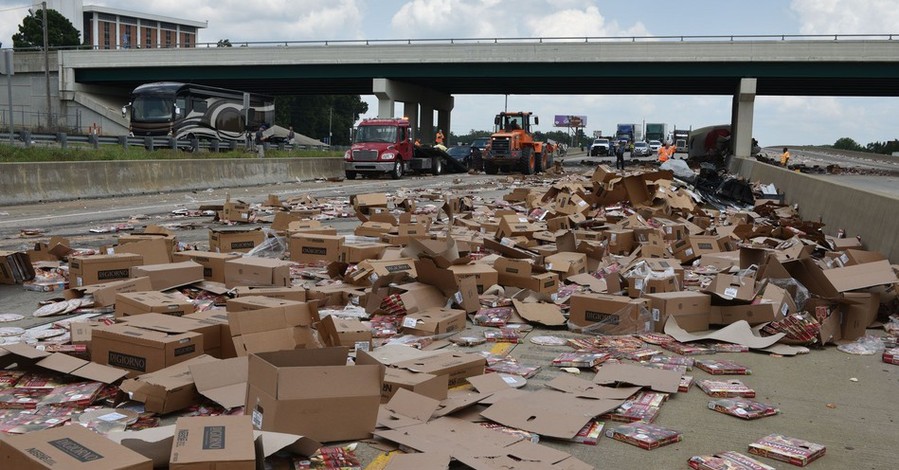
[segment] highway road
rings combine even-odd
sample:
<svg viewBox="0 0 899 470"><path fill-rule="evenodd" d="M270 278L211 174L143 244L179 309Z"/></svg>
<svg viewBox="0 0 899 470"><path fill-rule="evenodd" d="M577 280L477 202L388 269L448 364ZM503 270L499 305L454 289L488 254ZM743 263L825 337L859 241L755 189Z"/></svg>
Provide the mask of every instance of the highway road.
<svg viewBox="0 0 899 470"><path fill-rule="evenodd" d="M696 387L667 401L656 423L683 431L685 441L648 452L604 437L596 446L548 440L541 442L572 454L597 468L685 469L689 456L731 450L745 452L747 443L775 431L827 445L827 455L810 466L816 469L887 469L895 467L895 433L899 404L894 398L899 381L899 367L880 362L879 356L853 356L830 347L795 357L776 357L752 353L722 355L752 368L753 374L743 380L759 392L757 399L779 407L781 415L748 422L708 410L709 398ZM213 225L212 216L186 217L172 211L194 210L205 204L222 204L226 195L252 203L260 203L271 193L283 198L308 194L335 203L352 194L372 192L397 192L419 197L419 205L436 204L427 197L442 194L471 194L483 201L496 201L512 187L523 183L519 175L490 176L481 174L410 177L401 180L309 181L245 188L221 188L112 199L84 200L0 208L0 249L25 249L35 241L57 235L68 237L75 248L95 248L115 241L117 232L95 233L90 230L130 223L138 228L150 223L173 227L180 241L205 247L208 237L206 228ZM579 336L564 329L535 328L520 345L484 345L475 349L510 354L526 365L541 366L540 372L526 384L525 390L538 390L562 372L548 364L563 349L531 344L530 337L549 334L567 338ZM19 313L27 316L37 308L38 302L60 294L22 291L21 286L0 286L0 313ZM357 451L370 470L380 469L387 460L378 449L362 444ZM592 171L582 154L572 153L566 160L567 172ZM349 233L358 221L352 216L325 221L344 233ZM42 318L30 318L7 326L29 327L49 321ZM38 230L40 237L21 237L22 228ZM482 327L468 326L467 335L480 335ZM696 379L711 377L702 371L693 370ZM533 177L528 184L544 184L540 177ZM764 461L779 468L787 467L770 460ZM585 372L581 377L589 379L593 375Z"/></svg>

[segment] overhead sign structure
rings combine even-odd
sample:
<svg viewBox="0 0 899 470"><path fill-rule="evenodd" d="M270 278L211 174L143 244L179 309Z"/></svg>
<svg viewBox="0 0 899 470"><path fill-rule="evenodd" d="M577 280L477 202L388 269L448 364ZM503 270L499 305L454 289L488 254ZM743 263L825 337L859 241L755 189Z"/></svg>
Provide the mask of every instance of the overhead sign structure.
<svg viewBox="0 0 899 470"><path fill-rule="evenodd" d="M581 115L554 115L554 127L586 127L587 123L587 116Z"/></svg>

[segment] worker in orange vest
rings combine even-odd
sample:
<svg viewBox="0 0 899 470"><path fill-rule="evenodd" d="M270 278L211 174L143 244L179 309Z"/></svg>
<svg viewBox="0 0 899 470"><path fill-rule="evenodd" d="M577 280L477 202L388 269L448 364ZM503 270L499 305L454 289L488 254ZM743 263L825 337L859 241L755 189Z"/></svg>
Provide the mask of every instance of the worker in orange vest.
<svg viewBox="0 0 899 470"><path fill-rule="evenodd" d="M672 149L666 141L658 152L658 159L659 163L663 163L669 160L672 154Z"/></svg>
<svg viewBox="0 0 899 470"><path fill-rule="evenodd" d="M444 143L445 138L444 134L441 129L439 129L436 135L435 141L437 145L443 145Z"/></svg>

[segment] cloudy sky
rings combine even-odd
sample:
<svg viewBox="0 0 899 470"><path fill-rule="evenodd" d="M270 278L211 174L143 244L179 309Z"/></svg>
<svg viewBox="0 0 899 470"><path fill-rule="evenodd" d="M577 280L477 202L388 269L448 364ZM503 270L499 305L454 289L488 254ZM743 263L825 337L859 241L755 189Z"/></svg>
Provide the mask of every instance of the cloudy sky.
<svg viewBox="0 0 899 470"><path fill-rule="evenodd" d="M214 42L225 37L234 42L249 41L424 38L712 35L771 34L872 34L899 33L899 0L680 0L675 2L663 0L189 0L86 0L87 3L208 22L209 27L200 32L199 42ZM861 143L899 138L899 98L781 97L757 97L753 133L762 145L831 144L840 137L850 137ZM570 96L512 95L508 97L509 109L533 110L543 117L542 128L548 130L554 114L587 115L589 130L611 131L618 122L665 122L678 127L694 127L730 122L731 97L716 96ZM465 133L472 129L490 129L493 115L504 107L503 95L456 96L452 125L455 133ZM31 1L0 0L0 39L7 48ZM373 97L366 97L373 117L377 108Z"/></svg>

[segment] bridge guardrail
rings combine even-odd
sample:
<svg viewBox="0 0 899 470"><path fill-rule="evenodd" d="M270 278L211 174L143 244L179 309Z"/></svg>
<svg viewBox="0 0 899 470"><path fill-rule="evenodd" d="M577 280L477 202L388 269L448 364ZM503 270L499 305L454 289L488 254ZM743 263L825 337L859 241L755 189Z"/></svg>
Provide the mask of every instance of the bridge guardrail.
<svg viewBox="0 0 899 470"><path fill-rule="evenodd" d="M848 41L871 40L899 40L899 33L875 34L769 34L747 35L674 35L652 36L627 36L623 37L605 36L553 37L529 37L435 38L413 39L352 39L277 41L235 41L226 46L219 42L198 43L188 49L196 49L226 47L288 47L333 46L402 45L464 45L484 43L501 44L581 43L640 42L692 42L715 41L737 42L742 41L800 41L819 40ZM98 46L55 46L50 50L107 50ZM114 45L108 50L141 50L141 47L126 47L122 45ZM43 51L39 46L27 48L15 48L16 51ZM157 44L152 47L142 49L165 49L164 44Z"/></svg>
<svg viewBox="0 0 899 470"><path fill-rule="evenodd" d="M10 144L30 147L34 145L49 146L58 146L66 149L70 143L97 148L101 145L118 145L124 147L143 147L149 150L160 149L180 149L189 151L208 150L214 152L247 148L244 143L233 141L216 141L177 139L170 137L105 136L95 135L70 135L66 133L33 133L23 130L12 134L12 139L9 132L0 133L0 144ZM289 150L343 150L338 146L330 147L324 144L317 146L313 145L291 144L281 142L276 144L265 143L266 149Z"/></svg>

